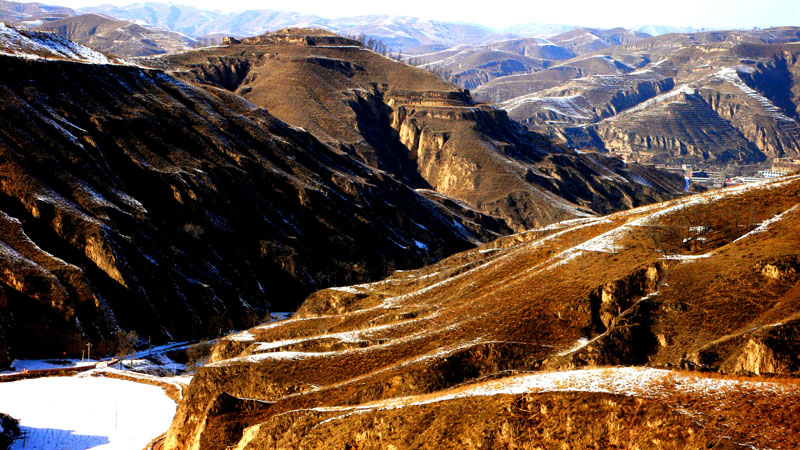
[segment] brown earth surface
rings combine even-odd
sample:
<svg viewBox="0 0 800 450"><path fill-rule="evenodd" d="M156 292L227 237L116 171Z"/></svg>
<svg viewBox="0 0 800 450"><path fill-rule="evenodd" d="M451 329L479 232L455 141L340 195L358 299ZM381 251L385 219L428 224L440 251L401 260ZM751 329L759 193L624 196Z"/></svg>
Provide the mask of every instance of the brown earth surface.
<svg viewBox="0 0 800 450"><path fill-rule="evenodd" d="M796 26L761 30L671 34L616 45L524 73L498 77L478 87L473 94L481 101L494 102L528 127L575 147L598 149L640 163L685 164L722 167L741 165L764 165L773 158L800 154L799 95L797 90L800 31Z"/></svg>
<svg viewBox="0 0 800 450"><path fill-rule="evenodd" d="M381 282L318 291L307 299L294 319L253 328L220 341L210 361L194 378L167 435L166 449L347 448L610 448L795 448L800 432L795 417L800 407L798 343L800 339L800 233L800 175L775 181L712 192L596 218L574 220L509 236L416 271L399 271Z"/></svg>
<svg viewBox="0 0 800 450"><path fill-rule="evenodd" d="M319 30L291 29L237 41L218 47L163 57L142 59L141 63L169 70L174 76L197 84L227 89L266 109L282 120L305 129L324 141L376 168L387 171L414 188L430 189L466 202L482 212L502 218L517 231L566 219L614 211L679 196L685 186L682 178L637 165L626 165L603 156L578 154L555 145L539 134L531 133L509 119L503 111L475 104L468 93L428 72L395 61L361 47L360 43Z"/></svg>
<svg viewBox="0 0 800 450"><path fill-rule="evenodd" d="M55 20L48 20L32 28L37 30L52 32L63 37L90 47L122 57L133 57L176 52L186 50L192 45L196 45L200 41L181 34L159 29L147 27L128 21L112 19L106 16L94 14L82 14ZM13 24L20 27L26 22Z"/></svg>
<svg viewBox="0 0 800 450"><path fill-rule="evenodd" d="M91 342L99 354L114 351L116 328L133 329L156 342L202 337L259 323L269 310L292 311L306 295L322 287L379 279L397 268L414 268L511 232L505 224L461 205L447 207L447 199L429 200L388 175L363 164L223 89L200 89L161 72L128 65L83 63L72 51L106 60L101 55L43 32L20 32L4 26L0 42L20 57L0 55L0 313L0 367L19 356L78 355ZM55 46L64 52L54 55L47 46Z"/></svg>

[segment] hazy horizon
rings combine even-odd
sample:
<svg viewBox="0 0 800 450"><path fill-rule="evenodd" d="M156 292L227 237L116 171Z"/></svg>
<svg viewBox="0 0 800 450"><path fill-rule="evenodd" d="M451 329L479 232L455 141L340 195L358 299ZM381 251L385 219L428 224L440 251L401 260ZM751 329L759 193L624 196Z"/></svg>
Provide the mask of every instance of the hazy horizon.
<svg viewBox="0 0 800 450"><path fill-rule="evenodd" d="M139 3L165 3L227 13L251 10L277 10L319 16L329 19L367 15L384 15L418 17L422 19L475 24L498 29L531 23L554 24L605 28L622 27L630 28L650 25L715 29L745 29L800 25L800 8L785 0L766 0L756 3L747 0L715 1L674 0L657 11L642 6L641 2L626 0L601 3L588 0L577 0L567 3L503 0L491 3L491 7L473 0L461 3L461 9L419 0L408 0L402 4L377 2L362 0L335 3L312 0L288 4L276 1L234 0L222 4L211 0L134 2L127 0L45 0L38 3L78 8L111 4L119 7Z"/></svg>

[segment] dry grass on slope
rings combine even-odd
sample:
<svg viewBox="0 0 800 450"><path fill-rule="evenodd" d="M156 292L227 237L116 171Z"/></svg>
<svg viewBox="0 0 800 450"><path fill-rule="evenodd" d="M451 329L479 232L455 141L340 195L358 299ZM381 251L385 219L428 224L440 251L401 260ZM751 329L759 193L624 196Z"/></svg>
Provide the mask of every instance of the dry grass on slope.
<svg viewBox="0 0 800 450"><path fill-rule="evenodd" d="M488 447L504 427L523 430L509 410L510 403L526 396L547 395L557 399L580 397L594 405L589 411L568 410L548 423L536 437L553 436L549 444L600 436L616 448L701 448L710 443L751 443L757 447L786 448L799 432L790 418L798 403L797 382L766 378L718 378L646 368L573 370L601 366L647 366L668 369L689 368L747 375L755 372L794 376L799 370L794 344L800 310L796 293L800 177L714 192L597 218L574 220L504 238L416 271L400 272L380 282L321 291L308 298L295 320L250 329L218 347L215 362L199 372L171 430L172 441L212 438L210 432L181 424L222 393L268 402L246 414L220 412L220 427L236 423L255 448L272 445L323 447L335 437L368 436L352 445L393 445L407 449L439 444L413 440L425 432L455 431L450 440L479 431L470 444L443 439L443 446ZM648 412L641 433L647 439L634 445L620 429L630 430L638 404ZM565 432L558 427L565 422L587 423L609 413L608 428ZM476 403L474 417L465 418L459 411L463 402ZM531 442L513 432L497 442ZM225 438L234 443L244 435L234 433Z"/></svg>

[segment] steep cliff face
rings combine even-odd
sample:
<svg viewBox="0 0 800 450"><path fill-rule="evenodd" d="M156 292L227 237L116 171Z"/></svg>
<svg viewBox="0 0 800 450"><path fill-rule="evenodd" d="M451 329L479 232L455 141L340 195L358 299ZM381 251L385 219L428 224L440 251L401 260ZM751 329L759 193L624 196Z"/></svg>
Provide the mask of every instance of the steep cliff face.
<svg viewBox="0 0 800 450"><path fill-rule="evenodd" d="M492 238L510 231L501 223L470 210L452 214L442 203L427 199L385 173L363 165L227 91L199 89L160 72L134 66L87 62L98 55L85 48L61 42L56 53L37 40L45 35L4 28L1 38L12 37L14 56L1 55L0 164L0 363L18 355L78 354L90 342L100 354L113 347L116 328L133 329L155 341L203 336L258 323L270 309L293 310L307 294L321 287L375 279L395 269L416 267Z"/></svg>
<svg viewBox="0 0 800 450"><path fill-rule="evenodd" d="M250 61L247 74L234 90L253 103L265 107L279 118L306 129L323 140L375 167L390 172L414 188L430 189L466 202L479 211L501 218L513 229L520 230L564 219L637 205L678 195L684 187L684 180L651 170L647 178L661 180L648 186L633 182L633 172L640 168L625 167L605 158L588 158L573 154L511 121L506 114L489 107L475 105L469 93L441 80L432 74L389 59L347 42L319 45L306 39L325 34L314 30L285 30L274 35L266 35L219 48L148 60L148 64L171 70L177 76L200 84L234 89L212 70L228 58Z"/></svg>
<svg viewBox="0 0 800 450"><path fill-rule="evenodd" d="M487 213L503 218L518 230L539 226L593 212L606 213L656 201L666 192L676 192L682 180L647 168L627 165L618 160L602 156L570 153L553 146L540 136L524 132L519 125L509 121L504 111L486 107L432 106L409 102L402 98L392 97L388 104L393 108L392 127L397 130L401 142L410 152L411 159L416 162L418 172L436 191L467 201ZM546 148L550 151L526 152L526 148ZM475 143L482 145L476 152Z"/></svg>
<svg viewBox="0 0 800 450"><path fill-rule="evenodd" d="M572 220L502 238L417 271L397 272L381 282L318 291L309 297L292 320L259 326L220 341L209 364L197 373L168 433L166 444L169 449L255 449L281 447L326 448L336 443L371 448L463 447L481 448L513 442L520 448L580 442L619 446L630 443L633 426L640 448L705 448L712 445L794 448L800 431L792 414L774 405L796 406L800 395L798 382L769 378L746 379L753 374L797 376L798 256L800 209L800 176L709 193L596 218ZM715 377L677 370L717 371Z"/></svg>
<svg viewBox="0 0 800 450"><path fill-rule="evenodd" d="M628 155L634 160L661 162L722 165L732 162L742 164L755 163L771 158L795 155L799 152L800 127L796 121L783 113L763 95L746 84L743 80L749 69L722 69L704 78L702 83L685 84L653 99L590 127L610 151Z"/></svg>

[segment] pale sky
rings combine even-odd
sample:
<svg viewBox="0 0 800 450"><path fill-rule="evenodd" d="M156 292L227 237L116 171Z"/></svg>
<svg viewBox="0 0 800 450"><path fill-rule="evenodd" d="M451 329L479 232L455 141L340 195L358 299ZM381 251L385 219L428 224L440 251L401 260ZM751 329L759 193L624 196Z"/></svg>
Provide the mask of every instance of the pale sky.
<svg viewBox="0 0 800 450"><path fill-rule="evenodd" d="M645 25L649 24L714 28L745 28L790 25L800 26L800 0L664 0L657 2L634 0L462 0L454 3L434 0L303 0L289 1L263 0L175 0L171 3L189 5L204 9L228 12L256 9L274 9L312 14L328 18L333 18L371 14L404 15L444 21L475 23L498 28L524 23L546 23L604 27ZM134 3L130 0L38 0L46 4L58 4L74 8L109 3L121 6Z"/></svg>

